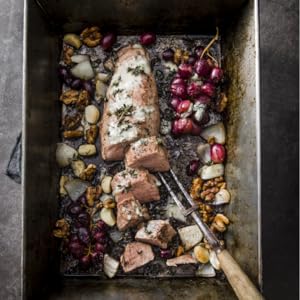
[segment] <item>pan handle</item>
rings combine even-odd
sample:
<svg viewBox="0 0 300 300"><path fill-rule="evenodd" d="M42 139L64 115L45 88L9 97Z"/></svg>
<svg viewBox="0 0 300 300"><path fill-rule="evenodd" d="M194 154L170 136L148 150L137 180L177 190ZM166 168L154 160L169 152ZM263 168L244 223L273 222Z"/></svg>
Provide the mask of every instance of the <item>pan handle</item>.
<svg viewBox="0 0 300 300"><path fill-rule="evenodd" d="M225 274L227 278L239 300L262 300L264 299L258 290L250 280L248 276L247 276L227 250L222 250L216 253L219 259L221 268Z"/></svg>

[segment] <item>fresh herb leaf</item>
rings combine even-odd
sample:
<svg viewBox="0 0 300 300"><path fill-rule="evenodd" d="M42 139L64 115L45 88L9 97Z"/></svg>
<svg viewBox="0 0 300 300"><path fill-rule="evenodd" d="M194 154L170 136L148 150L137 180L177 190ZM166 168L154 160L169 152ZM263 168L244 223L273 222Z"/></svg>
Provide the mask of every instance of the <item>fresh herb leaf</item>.
<svg viewBox="0 0 300 300"><path fill-rule="evenodd" d="M123 104L123 106L116 110L114 113L117 116L118 120L118 124L119 124L123 121L125 117L130 116L131 116L134 110L135 109L133 105L129 105Z"/></svg>
<svg viewBox="0 0 300 300"><path fill-rule="evenodd" d="M143 66L137 66L134 68L129 67L128 66L127 71L132 73L135 76L137 76L141 74L145 74L145 71Z"/></svg>
<svg viewBox="0 0 300 300"><path fill-rule="evenodd" d="M113 88L114 86L117 87L118 87L121 80L121 76L119 76L117 80L112 83Z"/></svg>
<svg viewBox="0 0 300 300"><path fill-rule="evenodd" d="M118 93L120 93L125 89L116 89L117 90L114 90L113 94L114 98Z"/></svg>
<svg viewBox="0 0 300 300"><path fill-rule="evenodd" d="M162 146L164 146L163 140L161 138L157 138L157 145Z"/></svg>
<svg viewBox="0 0 300 300"><path fill-rule="evenodd" d="M130 129L131 127L132 129L132 125L131 124L127 124L121 128L120 133L124 132Z"/></svg>
<svg viewBox="0 0 300 300"><path fill-rule="evenodd" d="M132 178L137 178L138 174L137 173L134 169L130 170L128 172Z"/></svg>

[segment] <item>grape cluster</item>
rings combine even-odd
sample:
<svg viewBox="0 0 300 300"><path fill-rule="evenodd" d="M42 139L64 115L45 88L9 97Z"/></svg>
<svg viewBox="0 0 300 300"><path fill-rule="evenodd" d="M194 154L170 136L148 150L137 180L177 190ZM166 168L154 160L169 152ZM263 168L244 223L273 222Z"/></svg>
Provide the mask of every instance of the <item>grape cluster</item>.
<svg viewBox="0 0 300 300"><path fill-rule="evenodd" d="M103 257L106 252L108 244L107 225L101 220L94 223L90 215L90 210L86 204L85 196L81 196L76 202L71 203L67 209L67 214L70 221L70 235L64 242L64 249L66 253L71 255L75 259L79 260L79 268L82 270L87 270L91 267L101 271L103 267Z"/></svg>

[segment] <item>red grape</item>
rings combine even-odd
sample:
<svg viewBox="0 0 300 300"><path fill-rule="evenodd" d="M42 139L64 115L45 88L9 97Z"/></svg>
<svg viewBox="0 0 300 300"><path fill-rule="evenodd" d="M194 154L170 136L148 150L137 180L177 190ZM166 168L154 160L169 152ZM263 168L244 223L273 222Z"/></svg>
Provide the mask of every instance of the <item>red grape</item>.
<svg viewBox="0 0 300 300"><path fill-rule="evenodd" d="M90 95L92 96L94 93L94 88L92 83L90 82L92 81L83 81L82 85L83 89L85 89L89 94Z"/></svg>
<svg viewBox="0 0 300 300"><path fill-rule="evenodd" d="M191 133L193 129L193 124L192 120L188 118L183 118L185 119L179 119L178 122L178 129L180 133Z"/></svg>
<svg viewBox="0 0 300 300"><path fill-rule="evenodd" d="M179 98L172 98L170 102L173 109L176 110L177 110L177 108L181 101Z"/></svg>
<svg viewBox="0 0 300 300"><path fill-rule="evenodd" d="M99 230L101 231L105 231L107 228L107 226L104 221L100 220L99 220L96 225Z"/></svg>
<svg viewBox="0 0 300 300"><path fill-rule="evenodd" d="M81 89L82 85L82 83L81 79L74 79L71 84L70 87L73 89L77 90Z"/></svg>
<svg viewBox="0 0 300 300"><path fill-rule="evenodd" d="M205 48L201 46L197 46L195 49L195 51L194 51L197 56L200 57L202 54L204 49Z"/></svg>
<svg viewBox="0 0 300 300"><path fill-rule="evenodd" d="M197 56L192 54L192 55L189 56L187 63L191 65L192 67L194 65L197 60Z"/></svg>
<svg viewBox="0 0 300 300"><path fill-rule="evenodd" d="M191 120L192 126L192 128L190 132L192 135L199 136L201 132L201 127Z"/></svg>
<svg viewBox="0 0 300 300"><path fill-rule="evenodd" d="M187 90L187 92L190 97L194 98L198 96L201 92L201 87L200 83L196 82L192 82L188 85Z"/></svg>
<svg viewBox="0 0 300 300"><path fill-rule="evenodd" d="M192 176L196 174L199 167L199 160L192 160L187 167L186 172L188 176Z"/></svg>
<svg viewBox="0 0 300 300"><path fill-rule="evenodd" d="M145 46L147 46L154 43L156 40L156 35L153 33L149 33L149 32L147 33L143 33L140 37L140 43Z"/></svg>
<svg viewBox="0 0 300 300"><path fill-rule="evenodd" d="M210 79L212 82L217 84L218 83L222 80L223 76L223 71L222 69L218 67L214 67L211 72L210 77Z"/></svg>
<svg viewBox="0 0 300 300"><path fill-rule="evenodd" d="M169 249L160 249L160 256L161 258L165 258L167 259L172 257L172 251Z"/></svg>
<svg viewBox="0 0 300 300"><path fill-rule="evenodd" d="M169 49L164 50L162 54L162 58L166 61L173 61L174 57L174 49L173 51L170 47Z"/></svg>
<svg viewBox="0 0 300 300"><path fill-rule="evenodd" d="M85 270L86 268L87 270L90 266L91 264L91 259L90 255L86 255L82 257L81 256L79 263L80 263L80 267Z"/></svg>
<svg viewBox="0 0 300 300"><path fill-rule="evenodd" d="M196 103L205 104L209 104L211 102L211 98L206 95L200 95L194 99L195 104Z"/></svg>
<svg viewBox="0 0 300 300"><path fill-rule="evenodd" d="M83 255L84 251L84 247L80 242L76 241L72 242L70 242L68 247L70 252L75 258L79 258Z"/></svg>
<svg viewBox="0 0 300 300"><path fill-rule="evenodd" d="M95 243L94 250L95 252L100 253L105 253L105 248L106 248L104 244L100 243L96 242L98 243Z"/></svg>
<svg viewBox="0 0 300 300"><path fill-rule="evenodd" d="M203 59L200 59L195 63L194 68L196 73L201 77L205 77L209 76L209 75L211 71L211 67L207 60Z"/></svg>
<svg viewBox="0 0 300 300"><path fill-rule="evenodd" d="M176 112L177 110L177 113L181 114L186 112L190 110L191 106L193 105L191 101L189 100L184 100L180 102L178 106Z"/></svg>
<svg viewBox="0 0 300 300"><path fill-rule="evenodd" d="M79 214L77 219L79 222L80 223L85 227L88 227L90 223L90 216L87 212L83 212Z"/></svg>
<svg viewBox="0 0 300 300"><path fill-rule="evenodd" d="M108 50L111 49L116 40L116 37L114 33L108 33L106 34L105 34L101 40L100 44L101 46L104 50Z"/></svg>
<svg viewBox="0 0 300 300"><path fill-rule="evenodd" d="M186 93L186 84L184 80L180 78L176 78L172 81L171 86L171 92L173 96L176 96L180 98L185 98L187 94Z"/></svg>
<svg viewBox="0 0 300 300"><path fill-rule="evenodd" d="M78 230L78 237L81 242L87 245L90 241L90 237L88 229L84 227L80 227Z"/></svg>
<svg viewBox="0 0 300 300"><path fill-rule="evenodd" d="M82 207L79 205L75 204L71 204L68 209L70 213L70 214L75 215L77 215L82 212Z"/></svg>
<svg viewBox="0 0 300 300"><path fill-rule="evenodd" d="M224 146L220 144L213 144L211 147L211 158L214 163L222 163L224 161L226 154L226 152Z"/></svg>
<svg viewBox="0 0 300 300"><path fill-rule="evenodd" d="M182 64L180 64L178 68L178 73L180 76L180 77L185 79L191 77L191 76L193 72L192 66L188 64L184 63Z"/></svg>
<svg viewBox="0 0 300 300"><path fill-rule="evenodd" d="M202 93L210 97L213 97L215 94L215 86L213 84L209 83L206 83L202 85L201 88L201 93Z"/></svg>

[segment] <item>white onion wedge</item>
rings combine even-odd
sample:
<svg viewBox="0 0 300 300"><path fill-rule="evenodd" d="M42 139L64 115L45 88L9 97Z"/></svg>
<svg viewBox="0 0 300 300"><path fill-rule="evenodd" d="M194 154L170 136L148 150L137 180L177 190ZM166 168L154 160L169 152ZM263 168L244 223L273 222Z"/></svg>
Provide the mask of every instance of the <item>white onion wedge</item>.
<svg viewBox="0 0 300 300"><path fill-rule="evenodd" d="M107 86L105 83L99 80L98 81L97 79L96 84L95 99L98 101L102 100L106 98Z"/></svg>
<svg viewBox="0 0 300 300"><path fill-rule="evenodd" d="M197 154L200 160L203 164L206 164L210 162L211 161L210 148L211 148L209 144L207 143L203 144L199 144L197 147Z"/></svg>
<svg viewBox="0 0 300 300"><path fill-rule="evenodd" d="M214 199L213 202L210 203L213 205L219 205L226 204L230 202L230 198L231 198L230 194L227 189L220 189L220 191L216 194Z"/></svg>
<svg viewBox="0 0 300 300"><path fill-rule="evenodd" d="M199 266L199 267L195 274L197 276L206 278L215 277L216 275L215 269L214 269L210 263L209 263Z"/></svg>
<svg viewBox="0 0 300 300"><path fill-rule="evenodd" d="M213 165L207 166L203 166L203 167L199 169L198 173L202 180L207 180L221 176L225 175L224 174L224 165L222 164L215 164Z"/></svg>
<svg viewBox="0 0 300 300"><path fill-rule="evenodd" d="M102 209L100 213L101 220L105 222L107 225L111 227L115 225L116 223L116 218L114 214L113 209L107 208L102 208Z"/></svg>
<svg viewBox="0 0 300 300"><path fill-rule="evenodd" d="M210 251L210 255L209 260L214 269L219 270L221 269L220 263L216 254L215 251Z"/></svg>
<svg viewBox="0 0 300 300"><path fill-rule="evenodd" d="M113 278L116 274L119 267L119 261L116 260L111 257L107 254L105 254L104 257L104 264L103 268L104 272L109 278Z"/></svg>
<svg viewBox="0 0 300 300"><path fill-rule="evenodd" d="M59 166L61 167L65 167L71 164L71 162L77 158L78 157L78 153L75 149L68 145L63 143L59 143L57 144L56 155L56 160Z"/></svg>
<svg viewBox="0 0 300 300"><path fill-rule="evenodd" d="M94 77L94 73L93 69L89 60L88 61L84 61L76 65L71 69L71 73L74 77L79 78L83 80L89 80L93 78Z"/></svg>
<svg viewBox="0 0 300 300"><path fill-rule="evenodd" d="M209 139L214 138L216 143L223 144L225 144L226 136L225 128L223 122L220 122L216 124L208 127L203 130L200 135L206 140L208 141Z"/></svg>
<svg viewBox="0 0 300 300"><path fill-rule="evenodd" d="M178 229L178 233L185 249L185 251L188 251L189 250L199 243L200 243L203 237L203 235L198 226L196 225L190 225L192 226L188 226Z"/></svg>
<svg viewBox="0 0 300 300"><path fill-rule="evenodd" d="M68 181L64 186L68 194L73 201L76 201L79 197L83 195L89 185L89 183L81 180L79 179L75 179Z"/></svg>
<svg viewBox="0 0 300 300"><path fill-rule="evenodd" d="M78 64L85 61L89 61L89 56L87 55L82 55L78 54L80 55L75 55L71 56L71 61L74 63Z"/></svg>
<svg viewBox="0 0 300 300"><path fill-rule="evenodd" d="M99 73L97 74L95 79L100 81L106 83L110 80L111 76L110 74L104 73Z"/></svg>

